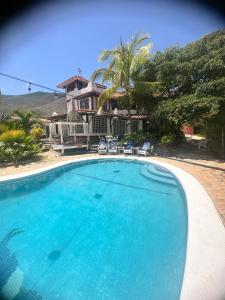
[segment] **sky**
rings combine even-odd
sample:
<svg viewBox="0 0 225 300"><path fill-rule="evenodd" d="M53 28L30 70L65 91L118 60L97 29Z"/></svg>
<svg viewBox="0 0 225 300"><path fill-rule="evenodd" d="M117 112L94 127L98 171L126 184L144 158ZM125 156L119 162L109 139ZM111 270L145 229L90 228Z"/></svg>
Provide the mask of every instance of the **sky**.
<svg viewBox="0 0 225 300"><path fill-rule="evenodd" d="M34 82L56 89L56 85L72 76L78 74L78 68L82 69L82 76L90 79L92 72L97 68L101 67L97 60L99 53L102 49L109 49L118 45L120 38L126 42L138 31L150 34L153 45L152 53L176 45L183 46L198 39L204 35L225 27L225 23L221 16L211 9L186 1L180 1L160 0L156 1L138 0L111 1L103 0L64 1L56 2L52 0L50 4L40 6L13 20L1 34L0 53L0 72L15 76L29 81ZM0 76L0 86L2 94L28 94L27 84ZM33 92L41 90L31 86Z"/></svg>

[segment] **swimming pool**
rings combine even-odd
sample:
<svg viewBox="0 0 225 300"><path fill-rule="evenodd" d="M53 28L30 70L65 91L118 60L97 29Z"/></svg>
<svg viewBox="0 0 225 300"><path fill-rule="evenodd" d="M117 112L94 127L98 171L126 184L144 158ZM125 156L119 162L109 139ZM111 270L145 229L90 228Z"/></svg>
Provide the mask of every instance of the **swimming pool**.
<svg viewBox="0 0 225 300"><path fill-rule="evenodd" d="M144 162L129 160L104 159L71 164L42 174L6 183L0 185L0 257L5 258L0 269L0 283L3 292L8 293L8 298L21 299L86 299L179 299L183 277L186 251L187 231L187 213L185 197L180 185L173 175L164 168Z"/></svg>

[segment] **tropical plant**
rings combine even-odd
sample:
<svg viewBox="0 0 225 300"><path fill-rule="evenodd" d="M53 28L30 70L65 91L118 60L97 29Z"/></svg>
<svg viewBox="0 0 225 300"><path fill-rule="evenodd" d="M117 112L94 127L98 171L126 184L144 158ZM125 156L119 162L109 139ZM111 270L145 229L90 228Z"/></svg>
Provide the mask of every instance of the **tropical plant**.
<svg viewBox="0 0 225 300"><path fill-rule="evenodd" d="M4 160L18 164L18 162L28 158L31 158L41 152L41 145L39 145L36 141L33 136L29 135L28 136L24 130L8 130L0 135L0 161L3 162Z"/></svg>
<svg viewBox="0 0 225 300"><path fill-rule="evenodd" d="M167 145L171 145L175 142L176 136L176 135L171 133L171 134L166 135L162 136L160 141L161 141L162 144Z"/></svg>
<svg viewBox="0 0 225 300"><path fill-rule="evenodd" d="M9 128L6 124L2 123L0 123L0 134L2 134L2 133L7 131L8 129L9 131Z"/></svg>
<svg viewBox="0 0 225 300"><path fill-rule="evenodd" d="M41 127L35 127L31 129L31 135L35 137L35 139L39 140L43 134L44 131L43 130Z"/></svg>
<svg viewBox="0 0 225 300"><path fill-rule="evenodd" d="M22 129L27 133L29 133L33 127L36 127L41 124L39 120L37 119L35 114L31 112L22 112L18 110L15 110L13 114L17 118L15 122L17 128L21 128Z"/></svg>
<svg viewBox="0 0 225 300"><path fill-rule="evenodd" d="M157 142L158 138L159 137L155 134L144 132L141 130L135 133L132 133L128 135L127 135L122 139L120 141L123 145L123 143L127 143L128 141L132 141L133 143L137 145L141 145L145 142L148 141L155 144Z"/></svg>
<svg viewBox="0 0 225 300"><path fill-rule="evenodd" d="M23 130L8 130L0 135L0 142L2 142L6 144L10 144L16 142L21 142L25 139L26 135L25 131Z"/></svg>
<svg viewBox="0 0 225 300"><path fill-rule="evenodd" d="M145 64L148 63L150 56L150 51L152 47L151 43L143 43L149 40L149 35L137 33L128 44L121 41L119 46L111 50L102 50L98 59L100 63L108 62L108 67L98 69L93 72L92 77L92 81L99 79L103 82L101 83L108 82L112 85L108 88L98 97L98 107L102 106L109 99L117 92L119 92L117 99L122 101L125 105L129 115L133 104L137 105L138 103L136 95L152 94L158 88L159 84L156 82L147 82L141 81L142 74Z"/></svg>

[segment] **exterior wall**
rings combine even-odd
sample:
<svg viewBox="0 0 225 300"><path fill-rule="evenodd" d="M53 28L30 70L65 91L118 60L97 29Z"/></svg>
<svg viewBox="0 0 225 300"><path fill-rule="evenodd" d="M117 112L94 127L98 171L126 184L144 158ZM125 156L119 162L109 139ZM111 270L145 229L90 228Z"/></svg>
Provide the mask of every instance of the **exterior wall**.
<svg viewBox="0 0 225 300"><path fill-rule="evenodd" d="M185 135L186 134L193 135L194 133L194 128L191 126L189 126L183 125L182 129Z"/></svg>
<svg viewBox="0 0 225 300"><path fill-rule="evenodd" d="M76 98L84 94L91 92L96 92L100 93L105 89L103 88L97 87L94 82L89 82L87 87L79 90L75 87L75 89L74 90L69 92L69 96L68 94L66 95L66 99L69 100L73 97ZM67 93L67 89L66 88L66 93Z"/></svg>

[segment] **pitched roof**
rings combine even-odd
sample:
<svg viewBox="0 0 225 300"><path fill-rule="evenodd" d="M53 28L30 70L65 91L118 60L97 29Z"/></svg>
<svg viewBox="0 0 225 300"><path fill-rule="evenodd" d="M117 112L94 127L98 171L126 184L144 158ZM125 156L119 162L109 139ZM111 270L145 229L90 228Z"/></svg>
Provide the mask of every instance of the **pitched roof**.
<svg viewBox="0 0 225 300"><path fill-rule="evenodd" d="M73 76L66 80L61 83L60 82L57 86L57 88L64 88L70 85L71 83L76 82L88 83L91 81L81 76ZM95 83L97 87L100 87L105 88L107 87L103 85L98 83Z"/></svg>
<svg viewBox="0 0 225 300"><path fill-rule="evenodd" d="M81 76L74 76L72 77L71 77L68 79L57 85L58 88L64 88L71 84L71 83L76 82L80 82L87 83L90 81Z"/></svg>

